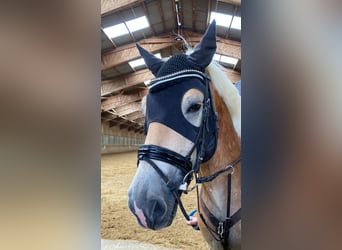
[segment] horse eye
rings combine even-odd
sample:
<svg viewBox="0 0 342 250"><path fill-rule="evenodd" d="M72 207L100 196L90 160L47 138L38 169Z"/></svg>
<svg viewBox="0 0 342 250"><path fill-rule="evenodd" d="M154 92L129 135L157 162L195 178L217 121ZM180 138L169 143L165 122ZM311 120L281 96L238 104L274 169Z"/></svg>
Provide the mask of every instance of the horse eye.
<svg viewBox="0 0 342 250"><path fill-rule="evenodd" d="M191 113L196 112L201 108L202 104L200 103L194 103L196 104L192 104L187 110L187 113Z"/></svg>

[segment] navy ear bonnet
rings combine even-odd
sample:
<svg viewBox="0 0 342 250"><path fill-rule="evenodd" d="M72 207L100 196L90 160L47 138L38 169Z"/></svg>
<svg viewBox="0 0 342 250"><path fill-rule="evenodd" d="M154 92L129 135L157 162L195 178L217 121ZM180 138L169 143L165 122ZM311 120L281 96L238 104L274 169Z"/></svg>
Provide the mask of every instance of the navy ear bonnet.
<svg viewBox="0 0 342 250"><path fill-rule="evenodd" d="M197 142L200 148L197 149L203 162L209 161L216 149L217 139L217 116L211 95L209 84L209 77L198 67L190 62L187 55L180 54L172 57L162 66L157 74L157 78L153 79L149 84L149 92L147 96L146 105L145 132L147 133L148 127L151 122L158 122L163 124L195 143ZM186 92L193 88L197 89L203 93L204 99L202 117L203 121L199 128L193 125L183 116L181 105L183 97Z"/></svg>
<svg viewBox="0 0 342 250"><path fill-rule="evenodd" d="M188 55L184 54L178 54L173 56L166 62L161 66L156 76L156 77L160 77L178 72L182 70L190 69L191 70L197 70L202 72L206 69L192 63L188 58Z"/></svg>

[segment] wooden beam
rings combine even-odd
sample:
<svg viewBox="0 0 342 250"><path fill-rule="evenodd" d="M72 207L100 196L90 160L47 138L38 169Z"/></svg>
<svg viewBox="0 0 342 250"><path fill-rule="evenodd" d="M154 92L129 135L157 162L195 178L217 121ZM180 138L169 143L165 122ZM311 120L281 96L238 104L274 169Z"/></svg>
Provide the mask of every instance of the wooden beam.
<svg viewBox="0 0 342 250"><path fill-rule="evenodd" d="M135 124L135 125L128 128L128 131L135 131L133 132L138 133L136 132L144 128L141 128L143 127L137 124Z"/></svg>
<svg viewBox="0 0 342 250"><path fill-rule="evenodd" d="M142 126L137 126L137 128L133 131L136 133L143 134L144 130L144 127Z"/></svg>
<svg viewBox="0 0 342 250"><path fill-rule="evenodd" d="M106 111L117 108L117 107L126 105L129 103L131 103L142 99L147 93L148 92L147 89L145 89L133 94L120 94L113 96L110 97L106 100L101 103L101 109L102 111Z"/></svg>
<svg viewBox="0 0 342 250"><path fill-rule="evenodd" d="M143 2L143 0L101 0L101 16L109 15L110 14L126 8L133 5Z"/></svg>
<svg viewBox="0 0 342 250"><path fill-rule="evenodd" d="M139 127L133 131L136 133L141 134L145 133L144 132L144 127Z"/></svg>
<svg viewBox="0 0 342 250"><path fill-rule="evenodd" d="M114 116L110 117L105 117L101 116L101 121L103 122L107 122L112 120L116 118Z"/></svg>
<svg viewBox="0 0 342 250"><path fill-rule="evenodd" d="M125 46L125 49L120 49L119 47L110 52L106 53L102 56L102 69L100 70L105 70L116 66L122 63L124 63L137 58L141 56L137 48L135 43L128 45ZM141 46L150 52L154 52L171 46L175 44L177 42L170 38L168 38L162 39L157 42L152 41L154 38L150 39L145 39L139 42Z"/></svg>
<svg viewBox="0 0 342 250"><path fill-rule="evenodd" d="M219 2L223 2L236 5L241 6L241 0L219 0Z"/></svg>
<svg viewBox="0 0 342 250"><path fill-rule="evenodd" d="M116 126L120 124L117 120L113 120L109 121L109 128Z"/></svg>
<svg viewBox="0 0 342 250"><path fill-rule="evenodd" d="M116 118L118 116L114 114L109 112L104 112L102 113L101 114L101 119L104 121L109 121Z"/></svg>
<svg viewBox="0 0 342 250"><path fill-rule="evenodd" d="M135 112L134 112L130 114L125 116L126 119L129 120L133 121L137 119L142 118L144 117L144 113L143 115L142 111L137 111Z"/></svg>
<svg viewBox="0 0 342 250"><path fill-rule="evenodd" d="M222 37L217 37L216 40L217 46L216 53L221 54L239 59L241 59L241 43L239 42L228 39L220 38ZM185 37L192 46L195 46L200 40L202 36L202 34L197 33L189 31L185 32Z"/></svg>
<svg viewBox="0 0 342 250"><path fill-rule="evenodd" d="M124 116L137 111L141 110L141 103L135 102L133 102L121 107L117 107L119 108L115 109L115 113L119 116Z"/></svg>
<svg viewBox="0 0 342 250"><path fill-rule="evenodd" d="M130 125L129 123L123 123L119 125L119 128L122 129L127 129L131 126Z"/></svg>
<svg viewBox="0 0 342 250"><path fill-rule="evenodd" d="M137 127L140 125L132 125L126 129L129 131L134 131L136 128Z"/></svg>
<svg viewBox="0 0 342 250"><path fill-rule="evenodd" d="M136 121L134 121L140 125L143 125L145 122L145 118L143 117L138 119Z"/></svg>
<svg viewBox="0 0 342 250"><path fill-rule="evenodd" d="M111 80L108 80L102 81L101 90L101 96L107 95L112 93L115 92L121 91L129 87L131 87L144 82L145 81L154 78L154 75L147 69L143 69L145 70L140 70L133 73L125 76L123 77L118 77Z"/></svg>
<svg viewBox="0 0 342 250"><path fill-rule="evenodd" d="M116 126L129 123L131 122L124 119L121 117L115 117L117 118L113 119L109 122L110 127Z"/></svg>
<svg viewBox="0 0 342 250"><path fill-rule="evenodd" d="M131 44L118 47L113 50L106 53L102 55L102 71L116 66L134 59L140 57L139 51L137 49L135 43L131 43ZM155 52L155 51L170 47L181 42L177 41L176 42L173 38L162 36L145 39L139 42L142 47L151 52ZM227 39L217 37L217 53L219 53L241 59L241 43ZM183 35L189 42L194 43L198 43L203 35L198 33L192 32L186 32L187 35Z"/></svg>
<svg viewBox="0 0 342 250"><path fill-rule="evenodd" d="M241 59L241 47L229 44L223 43L225 42L217 42L217 46L216 53L239 59Z"/></svg>

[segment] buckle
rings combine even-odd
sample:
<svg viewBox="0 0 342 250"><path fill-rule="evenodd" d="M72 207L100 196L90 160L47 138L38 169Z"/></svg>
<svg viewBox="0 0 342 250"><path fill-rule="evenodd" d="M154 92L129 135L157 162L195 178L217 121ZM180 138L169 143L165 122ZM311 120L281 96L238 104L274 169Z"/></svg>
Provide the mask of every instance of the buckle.
<svg viewBox="0 0 342 250"><path fill-rule="evenodd" d="M223 240L224 230L224 223L223 222L219 222L218 229L217 227L217 232L221 240L222 238Z"/></svg>
<svg viewBox="0 0 342 250"><path fill-rule="evenodd" d="M180 190L184 192L187 193L188 188L188 184L186 182L182 183L179 187L179 191Z"/></svg>

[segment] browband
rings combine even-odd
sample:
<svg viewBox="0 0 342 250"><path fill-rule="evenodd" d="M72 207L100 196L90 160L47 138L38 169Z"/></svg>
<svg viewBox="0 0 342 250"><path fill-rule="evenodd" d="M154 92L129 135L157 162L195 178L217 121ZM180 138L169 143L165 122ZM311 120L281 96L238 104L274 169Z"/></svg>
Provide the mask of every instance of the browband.
<svg viewBox="0 0 342 250"><path fill-rule="evenodd" d="M197 70L191 69L187 69L185 70L179 71L171 74L160 77L153 79L148 83L145 85L147 86L149 90L159 89L165 87L165 84L162 83L169 83L173 81L181 78L190 77L195 77L200 78L204 83L205 81L205 79L209 79L209 76L202 72Z"/></svg>

